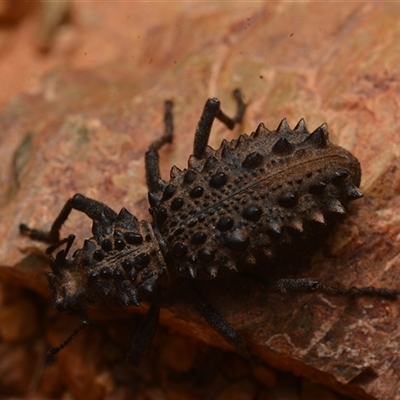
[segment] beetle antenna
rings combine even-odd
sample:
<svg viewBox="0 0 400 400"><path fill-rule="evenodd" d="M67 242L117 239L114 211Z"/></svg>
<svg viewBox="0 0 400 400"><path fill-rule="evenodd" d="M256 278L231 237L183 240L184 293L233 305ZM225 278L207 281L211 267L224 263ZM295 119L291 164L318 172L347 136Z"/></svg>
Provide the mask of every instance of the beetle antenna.
<svg viewBox="0 0 400 400"><path fill-rule="evenodd" d="M56 355L58 352L68 345L75 336L87 326L88 326L89 322L87 318L83 315L79 315L75 313L79 318L81 320L81 324L75 329L69 337L59 345L48 350L47 355L52 356Z"/></svg>

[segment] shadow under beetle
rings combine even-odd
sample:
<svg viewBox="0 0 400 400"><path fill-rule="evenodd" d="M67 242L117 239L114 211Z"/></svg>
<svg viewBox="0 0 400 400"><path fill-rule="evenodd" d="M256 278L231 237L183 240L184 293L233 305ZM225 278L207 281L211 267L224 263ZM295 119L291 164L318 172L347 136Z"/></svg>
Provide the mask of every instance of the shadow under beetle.
<svg viewBox="0 0 400 400"><path fill-rule="evenodd" d="M193 153L190 157L187 169L172 168L170 182L163 181L160 176L158 151L163 145L172 141L173 135L172 101L165 102L165 132L159 139L152 143L145 156L145 166L152 222L140 221L123 207L118 214L105 204L78 194L68 200L49 231L35 230L21 223L19 231L32 239L49 243L48 254L66 243L66 247L49 260L52 272L46 273L53 294L52 301L57 311L75 314L82 323L63 343L48 352L53 355L66 346L78 332L89 324L84 310L89 306L138 306L142 300L150 303L149 312L130 343L127 357L130 364L137 364L155 332L158 323L161 291L174 289L170 282L183 277L190 283L193 301L213 329L219 333L244 356L250 355L240 335L201 295L195 285L196 280L222 279L232 274L249 272L256 266L267 267L282 247L289 249L297 244L313 241L313 230L327 230L344 213L347 203L363 196L360 190L361 169L357 159L344 149L331 143L328 138L327 124L323 124L310 134L305 123L302 118L292 131L284 118L275 131L270 131L261 123L251 135L242 135L230 142L223 140L218 150L214 150L207 145L213 121L217 118L230 129L241 121L246 107L240 90L234 90L238 111L233 119L221 112L219 99L208 99L195 132ZM293 292L309 293L317 292L338 296L375 295L392 298L398 295L400 291L370 287L341 289L325 285L314 279L267 279L266 288L282 293ZM67 256L75 238L72 234L60 241L59 232L72 209L79 210L93 220L92 237L68 259Z"/></svg>

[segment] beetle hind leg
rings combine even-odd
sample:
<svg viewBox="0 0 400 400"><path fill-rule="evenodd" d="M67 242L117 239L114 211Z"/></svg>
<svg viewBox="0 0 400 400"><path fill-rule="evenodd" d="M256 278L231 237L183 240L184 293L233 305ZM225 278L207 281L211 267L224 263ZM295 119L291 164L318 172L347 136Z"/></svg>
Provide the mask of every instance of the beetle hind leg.
<svg viewBox="0 0 400 400"><path fill-rule="evenodd" d="M324 284L313 278L299 278L297 279L282 279L270 280L266 282L267 289L282 293L321 293L333 296L350 297L359 297L363 296L376 297L381 297L390 299L394 299L400 295L400 290L395 290L384 288L376 288L371 286L367 287L358 287L340 288L334 287Z"/></svg>

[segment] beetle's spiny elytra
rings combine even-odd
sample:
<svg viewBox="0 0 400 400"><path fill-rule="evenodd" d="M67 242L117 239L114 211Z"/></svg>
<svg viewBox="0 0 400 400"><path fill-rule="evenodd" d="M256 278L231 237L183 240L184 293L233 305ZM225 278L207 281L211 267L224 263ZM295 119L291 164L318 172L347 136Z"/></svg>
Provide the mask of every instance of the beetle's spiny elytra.
<svg viewBox="0 0 400 400"><path fill-rule="evenodd" d="M359 186L361 174L359 163L349 152L329 142L326 123L310 134L303 119L292 130L284 118L276 131L270 131L261 124L250 136L244 135L230 142L223 141L218 151L207 147L205 157L200 160L190 156L188 169L181 171L174 167L171 172L171 182L161 182L163 189L157 196L153 194L151 211L157 228L167 243L169 254L174 261L173 266L177 273L193 278L206 279L217 277L219 273L225 275L231 271L244 271L255 264L267 264L276 247L294 240L304 240L299 233L306 236L313 227L312 220L325 225L325 219L331 220L333 214L343 214L348 202L362 196Z"/></svg>
<svg viewBox="0 0 400 400"><path fill-rule="evenodd" d="M360 189L361 170L357 159L347 151L329 142L327 125L323 124L310 134L302 118L292 130L284 118L275 131L270 131L262 124L250 135L242 135L230 142L224 140L217 151L207 145L212 123L216 117L231 129L242 119L245 107L240 90L234 92L238 104L236 116L230 119L221 111L218 99L207 100L195 134L194 148L186 169L172 168L170 182L165 182L160 178L158 150L173 139L172 102L165 102L165 134L152 144L145 156L146 173L152 222L140 221L124 208L118 214L103 203L78 194L68 200L48 232L31 229L22 223L20 231L35 240L51 243L49 252L66 243L65 249L59 251L50 261L51 272L47 273L53 295L53 303L58 310L72 312L81 319L81 325L59 346L49 352L54 354L65 346L88 322L84 309L91 305L138 305L144 300L151 304L145 323L129 346L128 361L136 364L155 332L163 291L174 287L173 283L177 277L187 278L188 283L198 280L218 279L230 274L247 272L254 266L267 268L277 252L284 247L286 250L313 239L315 230L328 229L339 215L344 214L347 203L362 196ZM336 295L375 295L394 297L400 293L396 290L368 288L339 289L324 285L312 279L277 279L265 283L272 290L283 292L320 292ZM72 209L83 212L93 220L93 237L85 241L83 246L69 258L68 253L74 240L74 234L60 241L59 232ZM249 355L239 334L208 304L192 283L192 299L212 327L221 334L244 355Z"/></svg>

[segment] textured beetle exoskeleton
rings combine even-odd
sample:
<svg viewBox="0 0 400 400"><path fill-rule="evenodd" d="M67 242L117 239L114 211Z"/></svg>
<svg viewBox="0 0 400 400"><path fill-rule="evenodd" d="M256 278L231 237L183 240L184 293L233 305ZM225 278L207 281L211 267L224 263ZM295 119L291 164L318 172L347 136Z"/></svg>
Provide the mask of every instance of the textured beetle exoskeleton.
<svg viewBox="0 0 400 400"><path fill-rule="evenodd" d="M193 154L186 170L172 168L170 182L163 181L160 176L158 150L173 139L172 102L165 103L165 133L151 145L145 156L146 174L153 222L139 221L124 208L118 214L104 204L79 194L68 200L49 231L34 230L22 224L20 231L35 240L43 241L53 244L47 251L52 252L61 245L66 244L50 261L52 272L47 273L53 295L53 304L60 311L71 312L80 318L81 324L61 345L49 351L54 354L65 346L88 322L84 310L89 306L139 305L141 301L150 301L150 310L129 346L128 361L136 364L154 334L157 324L163 291L172 290L175 278L184 278L191 285L192 299L212 327L231 343L246 357L249 353L239 334L202 296L195 286L197 280L219 279L231 274L249 272L253 267L266 268L281 250L290 251L315 239L316 234L328 229L343 214L348 203L362 196L360 189L361 170L357 159L347 151L329 141L326 123L310 133L303 118L292 130L284 118L275 131L269 131L262 123L250 136L244 135L230 142L223 141L218 151L207 146L213 120L218 119L231 129L242 119L245 109L241 92L236 89L237 110L235 118L230 118L221 111L219 101L214 98L207 101L195 133ZM280 292L320 292L339 296L374 295L394 298L400 291L370 287L341 289L322 284L312 278L267 280L264 284L268 289ZM59 234L61 227L73 209L83 212L93 220L93 236L69 258L68 253L76 236L72 235L60 241Z"/></svg>
<svg viewBox="0 0 400 400"><path fill-rule="evenodd" d="M329 142L327 127L325 123L310 134L302 119L292 131L284 119L276 131L270 131L261 124L250 136L243 135L231 142L223 141L220 148L216 151L208 147L204 158L200 160L191 155L188 169L181 171L175 167L171 170L171 181L163 184L164 188L158 197L153 196L151 212L155 225L166 242L177 273L193 278L208 279L238 271L244 272L256 264L267 264L281 244L304 239L313 228L312 221L325 225L325 219L331 220L333 216L344 213L348 202L363 196L359 188L361 172L359 163L349 152Z"/></svg>

